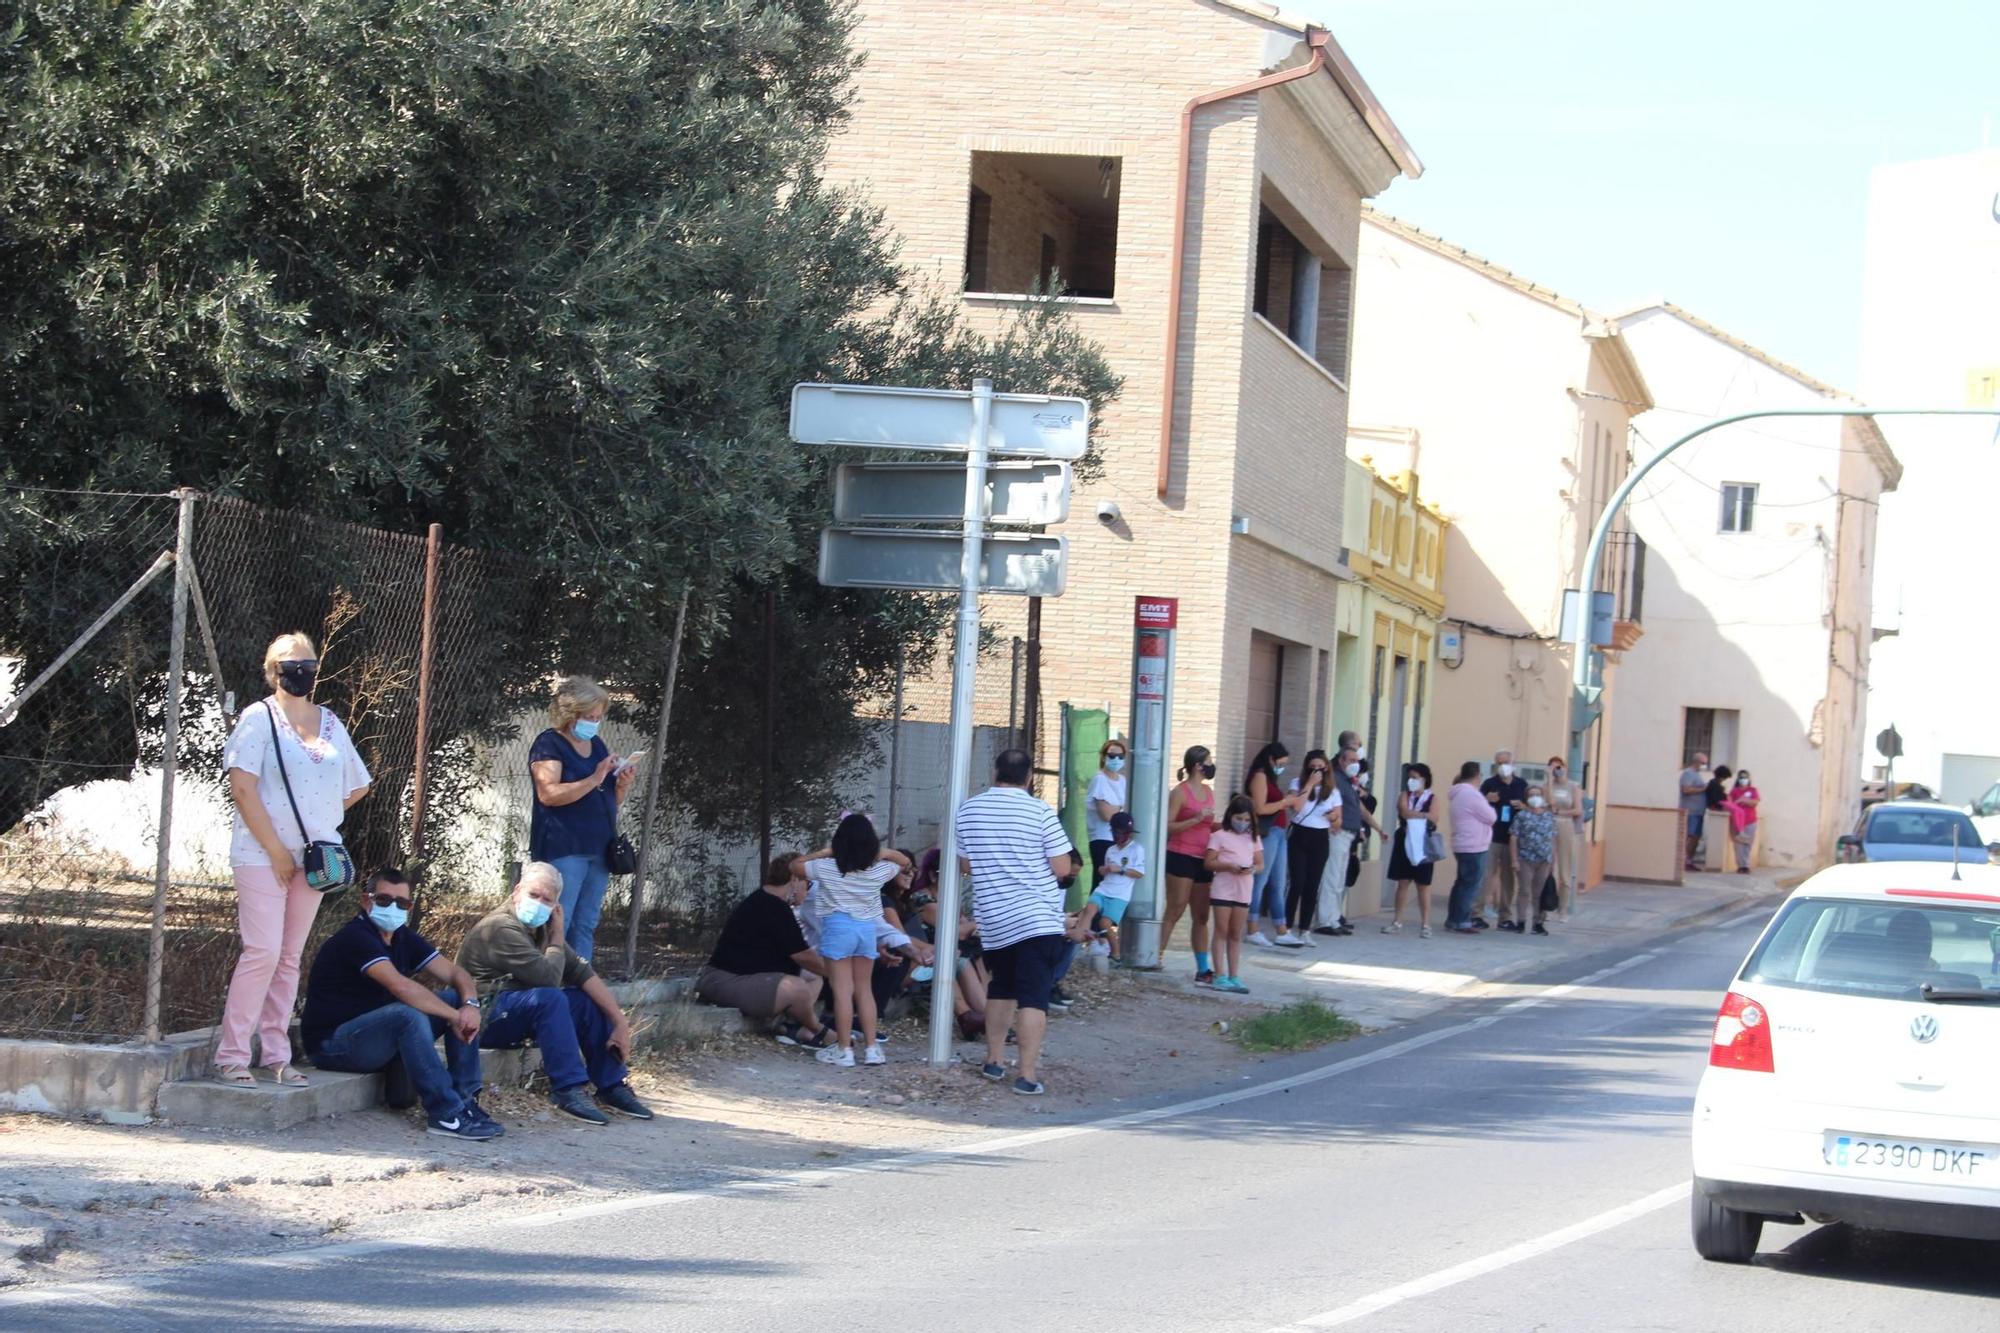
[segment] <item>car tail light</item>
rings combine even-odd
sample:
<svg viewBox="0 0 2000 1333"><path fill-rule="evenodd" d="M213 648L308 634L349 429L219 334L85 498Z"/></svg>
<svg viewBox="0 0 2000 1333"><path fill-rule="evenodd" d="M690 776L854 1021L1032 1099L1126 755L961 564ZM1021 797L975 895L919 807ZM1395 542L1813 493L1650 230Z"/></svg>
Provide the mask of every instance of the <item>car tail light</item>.
<svg viewBox="0 0 2000 1333"><path fill-rule="evenodd" d="M1775 1072L1770 1018L1762 1003L1738 993L1732 992L1725 997L1716 1020L1709 1059L1710 1066L1758 1072Z"/></svg>

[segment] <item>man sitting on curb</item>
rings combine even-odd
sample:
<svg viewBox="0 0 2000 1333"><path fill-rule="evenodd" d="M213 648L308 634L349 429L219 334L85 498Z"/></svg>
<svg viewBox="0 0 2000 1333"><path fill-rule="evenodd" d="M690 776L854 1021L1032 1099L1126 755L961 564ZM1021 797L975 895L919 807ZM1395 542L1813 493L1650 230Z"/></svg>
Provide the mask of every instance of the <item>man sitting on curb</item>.
<svg viewBox="0 0 2000 1333"><path fill-rule="evenodd" d="M488 1050L519 1046L531 1036L541 1051L555 1108L580 1121L601 1127L609 1118L587 1097L586 1084L596 1086L598 1105L627 1117L648 1121L655 1116L626 1084L632 1037L629 1023L607 985L565 941L560 899L563 886L559 870L547 862L528 863L507 904L486 915L469 930L458 952L459 965L476 981L489 1012L480 1044Z"/></svg>
<svg viewBox="0 0 2000 1333"><path fill-rule="evenodd" d="M360 912L321 945L308 976L300 1033L309 1058L318 1069L373 1074L399 1059L423 1103L430 1133L474 1141L499 1137L505 1129L485 1114L475 1098L482 1087L477 1042L482 1017L472 978L407 925L412 898L409 884L399 870L385 866L366 877ZM449 987L435 994L412 978L422 971ZM444 1035L446 1058L441 1062L435 1040Z"/></svg>
<svg viewBox="0 0 2000 1333"><path fill-rule="evenodd" d="M755 1021L785 1016L778 1040L817 1050L833 1042L833 1034L817 1018L817 1004L828 964L808 944L795 911L808 892L801 858L788 854L775 858L764 875L763 885L746 896L729 914L709 960L697 979L696 996L702 1003L736 1009Z"/></svg>

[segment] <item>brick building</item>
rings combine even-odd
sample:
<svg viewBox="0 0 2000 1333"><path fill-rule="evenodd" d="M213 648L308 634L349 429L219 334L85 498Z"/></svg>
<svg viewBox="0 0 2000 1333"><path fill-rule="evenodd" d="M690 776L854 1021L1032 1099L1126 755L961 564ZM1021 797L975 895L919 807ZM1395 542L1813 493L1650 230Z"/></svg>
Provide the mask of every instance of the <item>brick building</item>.
<svg viewBox="0 0 2000 1333"><path fill-rule="evenodd" d="M1345 578L1342 521L1353 277L1361 202L1422 169L1351 63L1327 34L1271 7L1242 0L949 4L912 0L863 0L857 43L865 53L850 125L829 156L830 177L860 187L902 237L905 268L958 293L975 317L1001 322L1038 285L1060 288L1083 333L1103 347L1125 381L1124 395L1093 428L1107 458L1104 478L1073 498L1068 593L1042 606L1041 761L1053 763L1058 704L1109 705L1114 727L1125 728L1134 596L1178 596L1181 624L1172 750L1197 742L1215 747L1227 788L1250 749L1277 734L1299 749L1331 732L1337 589ZM1023 608L993 607L1001 634L1019 633Z"/></svg>

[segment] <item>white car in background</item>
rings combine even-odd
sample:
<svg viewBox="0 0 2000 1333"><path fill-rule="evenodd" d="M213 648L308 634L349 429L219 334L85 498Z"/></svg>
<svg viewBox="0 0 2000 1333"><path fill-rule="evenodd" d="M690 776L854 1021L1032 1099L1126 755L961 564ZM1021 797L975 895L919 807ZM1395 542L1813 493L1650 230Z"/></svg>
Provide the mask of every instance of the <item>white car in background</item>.
<svg viewBox="0 0 2000 1333"><path fill-rule="evenodd" d="M1983 842L1988 844L2000 842L2000 782L1996 782L1971 804L1967 809Z"/></svg>
<svg viewBox="0 0 2000 1333"><path fill-rule="evenodd" d="M1745 1263L1755 1254L1764 1222L1809 1220L1948 1236L2000 1239L2000 868L1978 863L1885 862L1834 866L1812 877L1791 895L1764 931L1721 1006L1693 1113L1693 1241L1704 1259Z"/></svg>

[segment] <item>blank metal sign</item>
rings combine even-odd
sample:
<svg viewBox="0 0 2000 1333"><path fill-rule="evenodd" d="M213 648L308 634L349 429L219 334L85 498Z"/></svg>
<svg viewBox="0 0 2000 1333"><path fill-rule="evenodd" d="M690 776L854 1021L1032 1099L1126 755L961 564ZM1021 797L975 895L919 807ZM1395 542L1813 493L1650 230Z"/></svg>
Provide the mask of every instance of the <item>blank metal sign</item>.
<svg viewBox="0 0 2000 1333"><path fill-rule="evenodd" d="M966 392L915 388L801 383L794 387L790 419L790 435L798 443L967 453L971 445L973 418L972 394ZM991 455L1073 460L1083 457L1088 444L1089 408L1084 399L1025 394L994 394L988 444Z"/></svg>
<svg viewBox="0 0 2000 1333"><path fill-rule="evenodd" d="M818 579L824 586L888 588L951 592L959 587L962 540L957 532L836 527L822 530ZM981 589L987 592L1053 597L1063 595L1066 579L1066 538L992 533L983 539Z"/></svg>
<svg viewBox="0 0 2000 1333"><path fill-rule="evenodd" d="M954 463L890 463L842 464L835 473L834 518L837 523L950 522L962 519L966 468ZM991 464L987 477L985 516L988 522L1011 526L1049 526L1067 520L1070 480L1067 463L1007 463Z"/></svg>

